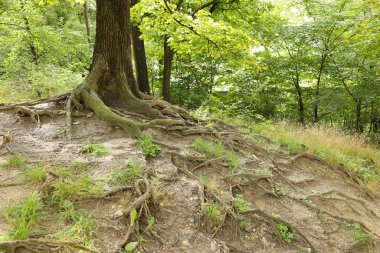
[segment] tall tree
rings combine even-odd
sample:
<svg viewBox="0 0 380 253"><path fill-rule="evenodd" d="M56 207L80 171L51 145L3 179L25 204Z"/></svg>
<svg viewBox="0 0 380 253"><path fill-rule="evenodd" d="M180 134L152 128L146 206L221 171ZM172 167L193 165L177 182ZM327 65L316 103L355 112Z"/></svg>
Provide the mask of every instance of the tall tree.
<svg viewBox="0 0 380 253"><path fill-rule="evenodd" d="M150 93L150 87L149 82L147 62L146 58L145 45L144 41L141 37L142 34L139 27L139 23L134 23L136 24L132 24L132 34L133 52L135 64L136 74L136 78L138 86L141 92L145 93L149 95ZM132 0L132 7L137 4L140 0Z"/></svg>
<svg viewBox="0 0 380 253"><path fill-rule="evenodd" d="M124 117L112 110L111 107L122 108L154 118L164 118L153 109L145 102L140 99L142 95L139 90L134 77L133 71L131 49L131 28L130 11L131 5L130 0L115 0L109 1L97 0L96 27L96 34L92 65L92 69L83 83L71 93L68 103L68 111L70 112L72 104L79 109L82 108L82 104L91 109L101 118L112 124L120 127L134 136L139 136L142 130L157 124L181 124L184 122L173 120L158 119L147 123L139 123ZM67 121L69 121L70 114L69 112Z"/></svg>

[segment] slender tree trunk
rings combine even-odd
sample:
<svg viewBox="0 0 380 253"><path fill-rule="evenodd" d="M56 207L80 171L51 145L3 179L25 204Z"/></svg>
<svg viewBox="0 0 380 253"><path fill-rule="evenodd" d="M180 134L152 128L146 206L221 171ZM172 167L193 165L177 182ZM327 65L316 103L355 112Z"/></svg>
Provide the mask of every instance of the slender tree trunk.
<svg viewBox="0 0 380 253"><path fill-rule="evenodd" d="M141 91L147 94L150 94L150 90L148 72L145 49L144 41L140 38L141 34L141 32L138 26L138 24L134 25L132 23L132 37L133 49L136 71L136 77L138 86L140 90ZM132 0L132 6L138 3L140 1L138 0Z"/></svg>
<svg viewBox="0 0 380 253"><path fill-rule="evenodd" d="M88 1L85 1L83 5L84 9L84 14L86 27L88 43L90 48L92 48L91 33L90 21L89 16L88 5Z"/></svg>
<svg viewBox="0 0 380 253"><path fill-rule="evenodd" d="M294 84L296 90L297 96L298 107L299 117L299 123L303 124L303 125L305 124L304 117L304 107L302 95L302 90L299 84L300 79L300 75L297 69L296 74L296 78Z"/></svg>
<svg viewBox="0 0 380 253"><path fill-rule="evenodd" d="M360 98L359 97L356 101L356 108L355 112L356 116L356 132L359 133L363 132L363 127L361 121L362 102L362 99Z"/></svg>
<svg viewBox="0 0 380 253"><path fill-rule="evenodd" d="M319 120L318 109L319 111L319 97L320 91L321 79L323 74L324 66L327 56L327 54L322 54L320 64L319 70L317 78L317 85L315 94L314 109L314 123L317 124L318 124Z"/></svg>
<svg viewBox="0 0 380 253"><path fill-rule="evenodd" d="M33 36L32 34L30 25L29 20L26 14L25 0L20 0L20 2L21 12L25 27L25 29L28 35L28 40L27 38L28 43L32 56L32 61L37 64L39 56L38 58L37 50L34 44L33 40Z"/></svg>
<svg viewBox="0 0 380 253"><path fill-rule="evenodd" d="M171 72L172 64L174 56L174 51L170 46L168 43L169 36L165 36L164 41L164 63L163 78L163 82L162 91L163 99L167 101L170 101L170 94L171 76Z"/></svg>

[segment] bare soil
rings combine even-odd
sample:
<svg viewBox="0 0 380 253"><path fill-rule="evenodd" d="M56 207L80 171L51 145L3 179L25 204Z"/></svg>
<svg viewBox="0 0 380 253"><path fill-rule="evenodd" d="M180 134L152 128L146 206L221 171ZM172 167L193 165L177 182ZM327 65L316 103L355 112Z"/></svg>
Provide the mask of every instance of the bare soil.
<svg viewBox="0 0 380 253"><path fill-rule="evenodd" d="M202 135L204 139L223 143L227 149L234 150L240 157L241 176L233 175L225 160L207 163L203 166L197 166L212 158L196 152L191 143L199 134L182 135L180 131L159 126L149 131L155 140L161 144L161 152L156 158L146 158L135 139L126 137L122 130L108 125L95 116L74 118L72 140L64 135L65 115L53 117L41 116L40 126L26 117L17 118L11 110L0 114L0 129L4 132L11 130L15 140L7 146L9 150L1 150L0 163L4 163L11 153L22 155L29 164L38 163L54 168L65 168L69 170L73 161L78 160L89 162L92 166L91 170L74 171L78 176L85 175L91 177L103 188L105 193L119 188L108 181L112 173L127 160L134 160L144 168L144 177L149 180L153 190L149 200L145 202L155 222L151 231L130 234L129 242L143 239L139 248L140 252L179 252L198 253L227 252L287 252L291 253L308 252L334 253L353 252L380 252L380 200L377 193L372 193L353 175L343 167L337 167L310 155L294 154L284 148L276 150L270 149L271 141L256 135L255 143L249 140L254 137L238 132L237 128L220 122L208 127L213 130ZM94 246L97 252L117 252L124 239L130 224L129 217L119 217L130 203L140 197L132 183L131 188L116 192L109 197L93 196L79 198L74 201L75 208L91 214L95 222ZM13 204L18 203L32 192L44 194L40 186L25 182L20 168L0 169L0 214ZM33 239L59 240L57 235L68 226L55 213L44 213L48 216L33 235ZM206 216L202 203L204 199L218 203L222 208L222 219L215 221ZM80 153L81 146L95 141L105 146L109 154L103 157ZM234 206L234 199L238 194L253 205L248 211L239 213ZM353 226L359 226L372 237L372 242L363 242L354 237ZM276 228L278 224L286 225L294 236L291 243L285 242ZM12 228L4 217L0 217L0 238L10 233ZM259 176L264 169L272 173L270 177ZM147 221L142 215L140 227L143 231ZM23 252L46 252L26 247ZM280 190L280 194L273 192L276 187ZM67 252L63 251L45 251L50 252Z"/></svg>

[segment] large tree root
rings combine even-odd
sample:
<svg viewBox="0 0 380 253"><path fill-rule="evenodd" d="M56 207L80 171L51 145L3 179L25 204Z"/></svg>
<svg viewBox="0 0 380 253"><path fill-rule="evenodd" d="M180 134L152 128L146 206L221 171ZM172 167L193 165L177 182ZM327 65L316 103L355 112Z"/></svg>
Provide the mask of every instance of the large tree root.
<svg viewBox="0 0 380 253"><path fill-rule="evenodd" d="M97 251L89 248L73 242L54 241L35 239L27 239L29 240L8 241L0 242L0 252L13 253L70 253L79 252L100 253Z"/></svg>

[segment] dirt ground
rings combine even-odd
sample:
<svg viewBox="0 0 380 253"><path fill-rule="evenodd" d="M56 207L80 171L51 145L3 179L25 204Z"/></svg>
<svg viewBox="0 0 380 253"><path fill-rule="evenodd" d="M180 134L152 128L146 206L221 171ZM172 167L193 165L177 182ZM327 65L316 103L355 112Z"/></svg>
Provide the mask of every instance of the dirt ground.
<svg viewBox="0 0 380 253"><path fill-rule="evenodd" d="M12 153L22 155L28 164L42 164L52 169L59 168L70 170L78 176L89 176L104 190L101 196L84 196L72 200L75 208L91 215L95 223L92 248L96 252L118 252L130 225L130 218L120 217L130 204L142 196L132 183L130 188L120 189L108 180L126 160L134 160L144 169L143 177L147 179L152 189L151 197L142 205L154 218L154 226L144 234L147 219L141 214L139 234L135 231L129 237L127 242L140 241L138 251L151 253L172 252L204 253L247 252L278 253L282 252L297 253L380 252L380 200L378 194L369 192L356 177L344 168L334 166L313 156L288 152L285 148L271 149L272 142L263 137L243 134L223 123L214 123L211 133L182 135L178 130L161 127L154 128L148 131L161 146L159 156L147 159L135 139L126 137L125 133L119 129L111 127L96 117L74 117L72 140L65 137L65 115L49 118L43 115L40 128L27 117L18 118L12 111L2 111L0 115L0 132L12 131L15 140L0 151L0 164L5 163ZM43 186L26 182L23 176L24 170L15 168L1 168L0 173L0 214L10 207L34 192L44 195ZM210 141L222 142L226 148L238 154L240 162L238 171L233 173L225 160L208 157L196 151L191 143L199 136ZM44 224L38 224L32 238L44 240L59 240L59 232L65 230L69 225L53 212L54 208L45 214ZM82 146L94 142L103 144L108 152L107 156L99 157L81 153ZM221 218L214 221L205 214L204 201L212 201L222 207ZM0 239L12 232L12 226L0 215ZM91 163L91 170L73 171L71 164L76 160ZM234 205L234 199L239 196L250 203L248 210L238 211ZM278 229L279 224L287 227L294 237L290 242L284 241ZM372 240L360 240L353 234L357 227ZM23 252L46 252L24 246ZM81 238L71 238L77 243L81 243ZM57 250L47 252L70 252Z"/></svg>

